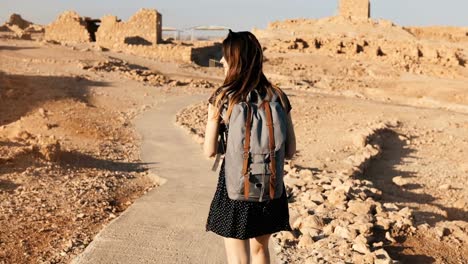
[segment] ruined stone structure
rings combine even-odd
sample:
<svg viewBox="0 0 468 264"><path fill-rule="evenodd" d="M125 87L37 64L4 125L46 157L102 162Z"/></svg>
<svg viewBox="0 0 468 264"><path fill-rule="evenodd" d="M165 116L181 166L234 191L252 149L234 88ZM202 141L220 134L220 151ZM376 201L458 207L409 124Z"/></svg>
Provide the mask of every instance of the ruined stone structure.
<svg viewBox="0 0 468 264"><path fill-rule="evenodd" d="M134 15L126 22L122 22L115 16L106 16L101 19L101 24L96 34L96 40L99 45L109 48L115 48L124 44L142 45L147 46L155 45L162 42L162 15L153 9L142 9Z"/></svg>
<svg viewBox="0 0 468 264"><path fill-rule="evenodd" d="M61 14L58 19L46 27L45 39L63 42L76 43L93 42L95 41L98 46L115 51L119 51L145 57L155 58L165 61L195 62L201 65L207 65L209 59L216 57L220 58L221 46L217 43L203 43L199 42L193 45L183 45L179 43L167 43L160 45L157 43L163 43L162 36L162 15L154 9L141 9L126 22L122 22L115 16L109 15L99 19L93 19L85 17L80 17L76 12L70 11Z"/></svg>
<svg viewBox="0 0 468 264"><path fill-rule="evenodd" d="M68 42L77 42L75 43L89 42L91 41L91 37L90 33L87 29L87 24L86 19L79 16L76 12L72 11L68 11L61 14L58 19L46 27L45 32L45 39L50 40Z"/></svg>
<svg viewBox="0 0 468 264"><path fill-rule="evenodd" d="M29 40L33 39L32 34L38 35L44 33L44 28L31 22L24 19L18 14L13 13L9 18L9 20L0 26L0 32L5 32L9 33L8 38L18 39Z"/></svg>
<svg viewBox="0 0 468 264"><path fill-rule="evenodd" d="M113 49L115 51L119 51L153 59L157 59L161 61L173 61L189 63L194 62L203 66L208 66L208 60L214 58L219 59L221 56L222 48L220 43L210 43L212 42L205 43L201 42L194 45L169 44L147 46L143 45L130 45L120 46Z"/></svg>
<svg viewBox="0 0 468 264"><path fill-rule="evenodd" d="M340 0L339 7L339 15L344 17L348 17L365 19L370 18L370 1L368 0Z"/></svg>
<svg viewBox="0 0 468 264"><path fill-rule="evenodd" d="M5 24L9 26L16 26L21 29L23 30L34 24L32 22L25 20L18 14L13 13Z"/></svg>

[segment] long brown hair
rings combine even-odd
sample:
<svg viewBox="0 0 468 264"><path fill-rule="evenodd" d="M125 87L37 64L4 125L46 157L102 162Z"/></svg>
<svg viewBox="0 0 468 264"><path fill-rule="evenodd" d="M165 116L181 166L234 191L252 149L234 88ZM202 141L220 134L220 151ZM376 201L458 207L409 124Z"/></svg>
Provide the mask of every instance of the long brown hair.
<svg viewBox="0 0 468 264"><path fill-rule="evenodd" d="M270 83L263 72L263 50L258 40L252 33L247 31L237 32L233 32L229 29L229 34L223 41L222 45L224 57L229 66L226 77L222 86L215 90L213 94L216 97L214 105L218 108L214 118L220 117L222 104L229 98L229 102L226 117L228 121L233 106L237 103L247 100L247 96L252 90L256 89L261 94L266 94L270 99L274 92L278 95L283 106L285 101L283 91L278 87Z"/></svg>

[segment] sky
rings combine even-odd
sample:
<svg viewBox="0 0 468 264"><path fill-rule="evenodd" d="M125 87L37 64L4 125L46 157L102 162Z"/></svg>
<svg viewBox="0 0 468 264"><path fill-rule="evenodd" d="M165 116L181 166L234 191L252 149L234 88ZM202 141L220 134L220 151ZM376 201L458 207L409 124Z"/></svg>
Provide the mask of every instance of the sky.
<svg viewBox="0 0 468 264"><path fill-rule="evenodd" d="M39 24L47 24L53 21L62 12L66 10L75 10L82 16L97 18L110 14L115 15L125 21L140 8L156 8L163 16L163 26L184 29L194 26L213 25L226 26L234 30L250 30L254 28L265 28L269 22L291 18L318 18L335 15L337 12L338 0L187 0L183 1L177 0L88 0L0 0L0 22L6 21L11 13L19 13L26 19ZM371 17L376 18L382 18L391 20L400 25L437 25L468 26L468 0L371 0Z"/></svg>

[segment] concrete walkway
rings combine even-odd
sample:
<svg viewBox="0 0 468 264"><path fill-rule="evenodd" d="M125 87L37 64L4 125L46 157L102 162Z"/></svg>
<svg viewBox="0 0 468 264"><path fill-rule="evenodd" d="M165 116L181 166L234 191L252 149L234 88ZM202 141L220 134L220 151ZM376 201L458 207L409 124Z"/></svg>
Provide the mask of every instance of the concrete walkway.
<svg viewBox="0 0 468 264"><path fill-rule="evenodd" d="M193 96L173 97L142 115L136 122L137 131L143 136L142 153L142 161L147 162L156 162L151 170L156 174L168 180L165 184L154 189L139 199L101 231L83 253L73 260L72 263L220 263L225 263L224 247L222 238L211 232L205 232L205 224L211 200L214 194L217 179L217 175L210 170L212 162L202 156L202 148L191 139L183 129L175 125L175 115L178 110L188 105L207 98L206 96Z"/></svg>

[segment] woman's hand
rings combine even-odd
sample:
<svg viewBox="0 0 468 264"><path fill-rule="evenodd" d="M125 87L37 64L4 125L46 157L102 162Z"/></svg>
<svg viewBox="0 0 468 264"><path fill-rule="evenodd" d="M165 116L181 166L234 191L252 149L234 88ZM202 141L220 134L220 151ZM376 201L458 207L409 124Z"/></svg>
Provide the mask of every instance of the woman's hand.
<svg viewBox="0 0 468 264"><path fill-rule="evenodd" d="M214 106L210 103L208 107L208 118L206 127L205 131L204 146L203 144L204 155L207 157L212 157L216 155L217 150L218 136L219 124L220 118L214 118L215 114L217 110L215 106Z"/></svg>

